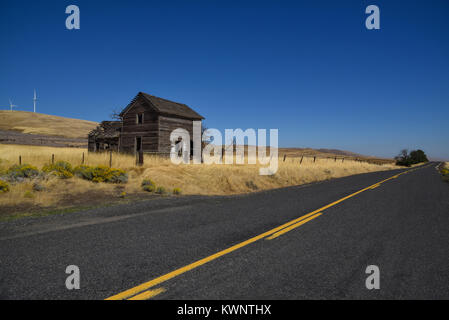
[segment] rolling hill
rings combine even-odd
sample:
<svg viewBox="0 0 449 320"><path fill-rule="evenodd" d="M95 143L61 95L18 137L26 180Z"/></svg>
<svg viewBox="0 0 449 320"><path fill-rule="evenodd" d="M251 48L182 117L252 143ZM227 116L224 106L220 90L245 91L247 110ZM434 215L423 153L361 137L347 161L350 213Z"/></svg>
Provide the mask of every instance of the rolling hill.
<svg viewBox="0 0 449 320"><path fill-rule="evenodd" d="M0 131L12 131L25 134L60 137L76 139L86 139L89 132L95 128L98 124L98 123L91 121L67 118L56 116L30 112L20 111L12 111L0 110Z"/></svg>

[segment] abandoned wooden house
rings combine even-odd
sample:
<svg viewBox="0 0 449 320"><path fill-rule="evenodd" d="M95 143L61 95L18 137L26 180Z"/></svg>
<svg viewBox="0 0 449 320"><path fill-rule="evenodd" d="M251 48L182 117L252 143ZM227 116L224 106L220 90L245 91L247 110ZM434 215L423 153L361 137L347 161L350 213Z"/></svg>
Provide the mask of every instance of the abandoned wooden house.
<svg viewBox="0 0 449 320"><path fill-rule="evenodd" d="M193 121L202 121L204 118L186 105L161 98L141 92L139 92L136 96L123 110L120 114L121 121L104 121L94 130L89 133L88 140L88 150L94 152L110 150L126 153L144 153L169 154L171 149L170 133L177 128L186 129L189 133L192 140L193 135ZM191 140L191 147L194 145Z"/></svg>

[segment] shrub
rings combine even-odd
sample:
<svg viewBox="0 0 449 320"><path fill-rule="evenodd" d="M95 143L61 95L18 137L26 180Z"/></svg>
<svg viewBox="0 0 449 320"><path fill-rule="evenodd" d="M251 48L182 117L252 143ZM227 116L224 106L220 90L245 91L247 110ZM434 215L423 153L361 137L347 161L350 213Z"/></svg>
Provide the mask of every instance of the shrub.
<svg viewBox="0 0 449 320"><path fill-rule="evenodd" d="M9 185L6 181L0 180L0 193L5 193L9 191L10 189Z"/></svg>
<svg viewBox="0 0 449 320"><path fill-rule="evenodd" d="M445 175L449 175L449 169L445 168L444 167L441 171L442 174Z"/></svg>
<svg viewBox="0 0 449 320"><path fill-rule="evenodd" d="M141 184L142 186L147 185L153 185L153 186L155 185L154 181L153 181L150 179L144 179Z"/></svg>
<svg viewBox="0 0 449 320"><path fill-rule="evenodd" d="M36 167L26 164L22 165L15 165L9 168L6 174L7 178L11 181L16 182L20 182L27 178L31 178L36 177L39 173L38 169Z"/></svg>
<svg viewBox="0 0 449 320"><path fill-rule="evenodd" d="M166 194L166 189L164 187L160 186L161 187L157 187L156 192L158 194L162 194L160 195Z"/></svg>
<svg viewBox="0 0 449 320"><path fill-rule="evenodd" d="M149 192L154 192L156 190L155 186L150 185L146 185L142 187L143 190Z"/></svg>
<svg viewBox="0 0 449 320"><path fill-rule="evenodd" d="M128 179L128 174L124 171L120 169L115 169L111 168L111 169L108 168L109 171L107 171L105 182L114 183L127 183Z"/></svg>
<svg viewBox="0 0 449 320"><path fill-rule="evenodd" d="M65 161L59 161L54 164L45 165L42 169L43 172L55 175L56 176L63 179L67 179L73 177L73 169L70 163L69 163Z"/></svg>
<svg viewBox="0 0 449 320"><path fill-rule="evenodd" d="M121 198L125 198L127 194L125 193L127 192L121 192L119 196Z"/></svg>
<svg viewBox="0 0 449 320"><path fill-rule="evenodd" d="M80 165L74 169L74 174L83 179L95 182L118 183L126 183L128 180L128 174L124 171L120 169L111 168L104 166L91 167L84 165Z"/></svg>
<svg viewBox="0 0 449 320"><path fill-rule="evenodd" d="M154 182L153 181L149 179L146 179L142 181L141 185L143 190L149 192L154 192L156 190L156 186Z"/></svg>
<svg viewBox="0 0 449 320"><path fill-rule="evenodd" d="M92 181L93 177L93 172L92 168L86 165L81 165L76 167L75 166L74 173L75 175L80 178L87 180Z"/></svg>
<svg viewBox="0 0 449 320"><path fill-rule="evenodd" d="M181 193L181 189L179 188L174 188L173 190L173 194L178 195L182 194Z"/></svg>

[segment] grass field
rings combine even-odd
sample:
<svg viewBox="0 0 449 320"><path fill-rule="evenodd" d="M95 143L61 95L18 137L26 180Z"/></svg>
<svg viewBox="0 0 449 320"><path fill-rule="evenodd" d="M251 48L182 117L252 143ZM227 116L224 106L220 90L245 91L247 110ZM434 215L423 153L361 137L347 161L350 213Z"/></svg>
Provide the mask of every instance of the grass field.
<svg viewBox="0 0 449 320"><path fill-rule="evenodd" d="M0 130L9 131L15 131L23 133L36 134L54 136L60 136L68 138L86 138L89 132L95 128L98 124L95 122L61 117L37 113L21 111L12 111L0 110Z"/></svg>
<svg viewBox="0 0 449 320"><path fill-rule="evenodd" d="M0 194L0 206L9 212L21 211L34 205L38 208L61 207L88 203L92 200L108 202L120 199L120 195L124 192L129 196L137 196L146 197L150 194L142 192L141 185L142 179L152 179L158 186L162 186L169 191L179 187L184 195L227 195L245 193L302 184L355 174L398 168L391 164L379 165L348 160L318 159L313 163L313 157L305 157L300 165L300 158L288 157L284 162L283 157L279 156L279 168L276 174L272 176L259 176L259 165L208 165L204 164L196 165L175 165L167 158L145 155L144 165L140 167L135 166L135 156L114 153L112 159L112 167L124 169L130 174L128 183L121 185L117 185L102 183L95 183L75 177L64 180L56 178L52 178L42 182L46 191L33 192L33 181L12 184L9 192ZM109 165L109 154L88 153L85 149L71 148L57 148L33 146L5 145L0 145L0 170L4 171L13 164L17 164L20 155L23 164L30 164L36 166L40 169L51 161L52 154L55 154L55 161L63 160L69 162L74 166L81 164L83 152L85 156L85 164L94 166L99 165Z"/></svg>

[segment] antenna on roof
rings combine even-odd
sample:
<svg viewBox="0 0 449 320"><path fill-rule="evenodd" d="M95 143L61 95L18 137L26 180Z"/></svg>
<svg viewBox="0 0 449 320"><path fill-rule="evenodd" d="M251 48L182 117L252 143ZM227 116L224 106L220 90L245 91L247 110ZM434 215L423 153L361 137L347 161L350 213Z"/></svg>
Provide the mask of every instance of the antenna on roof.
<svg viewBox="0 0 449 320"><path fill-rule="evenodd" d="M34 95L33 102L34 110L34 114L36 111L36 101L38 100L37 98L36 91L34 88Z"/></svg>

